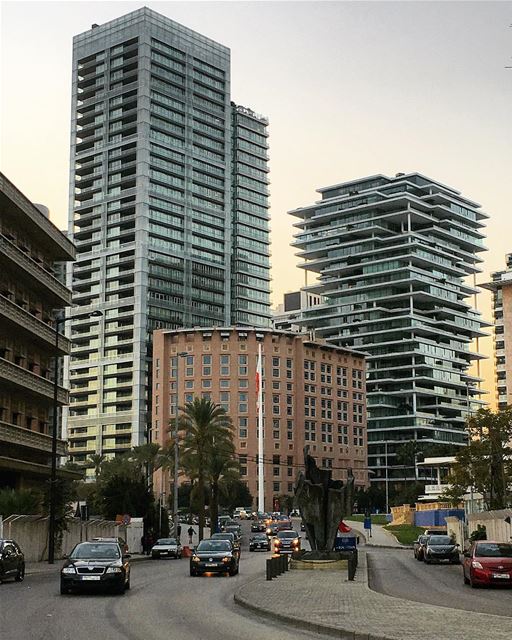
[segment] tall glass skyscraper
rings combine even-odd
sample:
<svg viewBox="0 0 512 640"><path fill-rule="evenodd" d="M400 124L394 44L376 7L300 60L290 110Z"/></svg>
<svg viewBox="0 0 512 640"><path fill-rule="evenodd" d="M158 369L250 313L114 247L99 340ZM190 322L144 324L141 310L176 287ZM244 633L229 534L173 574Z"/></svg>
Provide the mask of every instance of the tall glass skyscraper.
<svg viewBox="0 0 512 640"><path fill-rule="evenodd" d="M243 324L270 326L270 300L267 119L231 102L229 49L145 7L83 33L74 38L69 233L77 247L77 261L67 275L77 314L98 309L104 315L71 322L72 353L69 366L70 406L64 418L72 461L83 462L91 453L114 454L144 442L147 427L150 374L151 334L154 329Z"/></svg>
<svg viewBox="0 0 512 640"><path fill-rule="evenodd" d="M326 297L326 303L305 311L303 324L334 343L367 351L368 443L369 466L374 472L372 482L390 481L396 483L416 478L414 459L405 469L396 458L397 451L406 441L419 441L417 449L430 443L462 445L466 440L465 421L470 411L480 406L479 378L467 374L471 362L483 357L470 349L473 339L483 335L481 315L469 303L478 290L474 287L474 274L480 271L478 253L484 250L482 228L486 216L477 204L450 187L417 173L389 176L377 175L320 189L321 200L313 205L291 211L299 231L294 242L303 260L301 267L318 275L318 280L306 290Z"/></svg>

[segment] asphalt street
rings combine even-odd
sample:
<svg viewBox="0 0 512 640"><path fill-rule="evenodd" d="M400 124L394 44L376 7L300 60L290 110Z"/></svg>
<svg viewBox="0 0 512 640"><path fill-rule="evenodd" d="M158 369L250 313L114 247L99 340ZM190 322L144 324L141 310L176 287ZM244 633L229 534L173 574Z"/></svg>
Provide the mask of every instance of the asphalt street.
<svg viewBox="0 0 512 640"><path fill-rule="evenodd" d="M498 587L473 589L468 585L463 585L462 565L433 564L427 565L414 559L412 550L377 549L366 546L369 569L369 586L374 590L387 595L429 604L503 616L512 617L512 590Z"/></svg>
<svg viewBox="0 0 512 640"><path fill-rule="evenodd" d="M266 640L270 637L277 637L281 640L320 637L259 618L236 605L233 600L234 591L244 583L264 573L267 552L250 553L246 547L242 552L239 576L189 577L189 559L132 562L131 589L122 596L106 594L76 594L61 596L59 592L59 574L57 569L51 573L27 576L23 583L6 582L0 585L0 638L8 640L217 640Z"/></svg>

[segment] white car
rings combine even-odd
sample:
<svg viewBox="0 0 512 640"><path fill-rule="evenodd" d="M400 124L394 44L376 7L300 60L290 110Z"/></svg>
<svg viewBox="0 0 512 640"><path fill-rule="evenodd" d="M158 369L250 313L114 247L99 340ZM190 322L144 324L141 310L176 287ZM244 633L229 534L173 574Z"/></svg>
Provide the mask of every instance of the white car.
<svg viewBox="0 0 512 640"><path fill-rule="evenodd" d="M151 555L152 559L156 559L164 557L172 557L178 559L182 557L182 548L180 543L174 538L161 538L156 541L151 550Z"/></svg>

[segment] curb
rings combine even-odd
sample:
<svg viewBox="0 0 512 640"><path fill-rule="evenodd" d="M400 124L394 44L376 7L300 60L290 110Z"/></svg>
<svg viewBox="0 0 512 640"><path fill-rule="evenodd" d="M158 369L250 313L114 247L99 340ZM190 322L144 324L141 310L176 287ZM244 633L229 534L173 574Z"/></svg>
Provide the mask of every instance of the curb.
<svg viewBox="0 0 512 640"><path fill-rule="evenodd" d="M236 604L265 618L277 621L302 630L308 630L321 635L327 635L331 637L335 637L341 640L394 640L388 636L361 633L348 629L336 626L315 623L305 619L268 610L253 603L236 593L233 596ZM364 573L363 579L368 587L368 567L365 559L361 568ZM243 587L249 585L260 578L256 579L244 584Z"/></svg>

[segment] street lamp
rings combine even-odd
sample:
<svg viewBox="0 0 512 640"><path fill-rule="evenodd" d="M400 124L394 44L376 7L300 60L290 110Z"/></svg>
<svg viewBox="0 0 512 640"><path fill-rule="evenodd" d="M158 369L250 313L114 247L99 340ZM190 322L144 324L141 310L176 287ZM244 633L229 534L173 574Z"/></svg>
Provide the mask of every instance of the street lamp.
<svg viewBox="0 0 512 640"><path fill-rule="evenodd" d="M72 317L61 316L55 318L54 384L53 405L52 438L51 471L50 484L49 507L48 555L48 563L53 565L55 558L55 531L56 509L56 497L55 493L56 483L57 435L58 418L58 392L59 370L59 351L58 347L60 334L59 327ZM77 316L73 316L72 319L103 316L102 311L96 310L88 314L84 314Z"/></svg>
<svg viewBox="0 0 512 640"><path fill-rule="evenodd" d="M176 413L175 418L174 445L174 476L173 499L173 533L176 538L178 537L178 486L179 464L179 445L178 441L179 421L179 360L188 356L188 352L178 352L176 355L176 398L175 409Z"/></svg>

